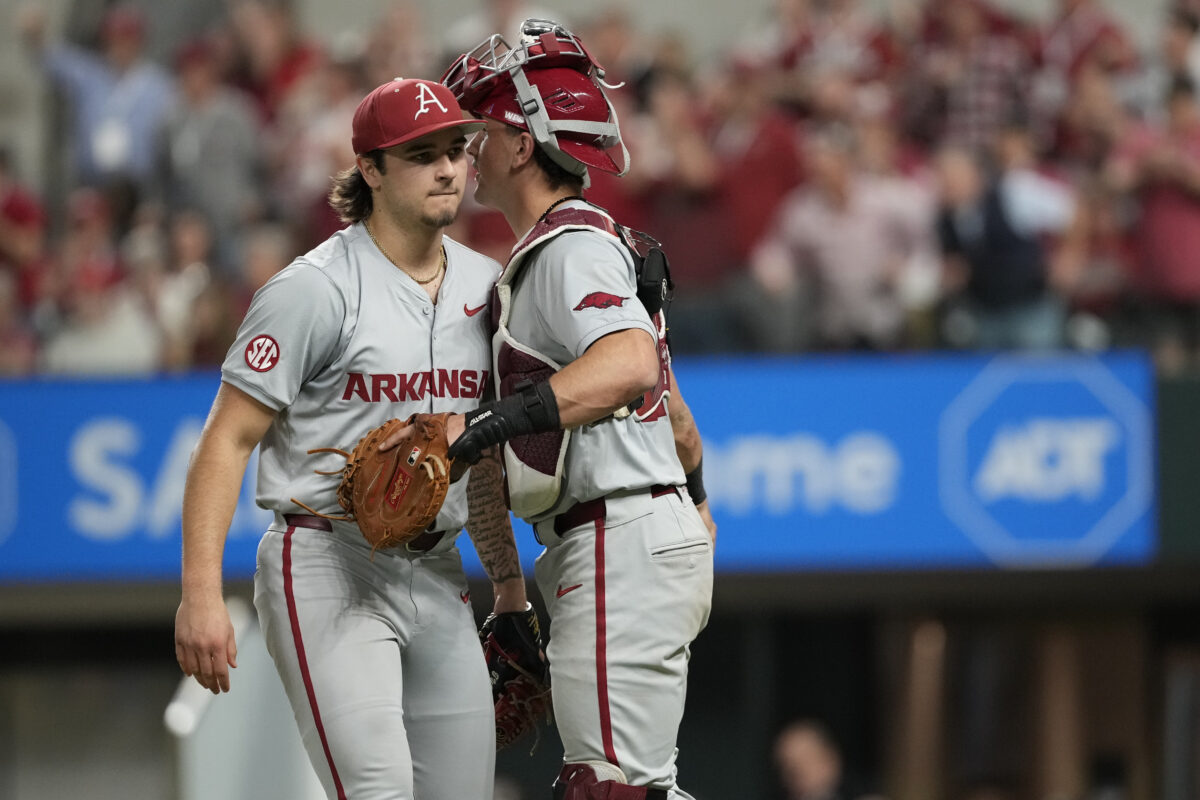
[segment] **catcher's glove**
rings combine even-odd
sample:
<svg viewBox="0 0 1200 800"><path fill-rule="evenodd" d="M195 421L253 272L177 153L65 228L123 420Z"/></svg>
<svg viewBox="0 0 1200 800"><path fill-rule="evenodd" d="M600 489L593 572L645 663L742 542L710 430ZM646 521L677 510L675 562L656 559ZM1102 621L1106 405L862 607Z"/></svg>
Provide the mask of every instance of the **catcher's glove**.
<svg viewBox="0 0 1200 800"><path fill-rule="evenodd" d="M531 607L524 611L488 615L479 633L491 682L495 710L496 744L498 749L506 747L531 730L538 732L538 719L544 715L547 723L551 722L551 697L549 672L537 613Z"/></svg>
<svg viewBox="0 0 1200 800"><path fill-rule="evenodd" d="M293 497L293 502L312 513L325 518L356 521L365 538L372 546L372 551L406 543L426 530L436 517L444 501L450 481L451 460L447 458L446 414L415 414L407 420L392 419L367 433L350 453L337 448L317 448L307 453L335 452L347 458L337 492L338 502L346 512L345 516L333 517L317 512ZM385 452L377 450L380 443L404 426L411 426L406 436ZM318 471L319 474L337 475L339 471L330 472Z"/></svg>

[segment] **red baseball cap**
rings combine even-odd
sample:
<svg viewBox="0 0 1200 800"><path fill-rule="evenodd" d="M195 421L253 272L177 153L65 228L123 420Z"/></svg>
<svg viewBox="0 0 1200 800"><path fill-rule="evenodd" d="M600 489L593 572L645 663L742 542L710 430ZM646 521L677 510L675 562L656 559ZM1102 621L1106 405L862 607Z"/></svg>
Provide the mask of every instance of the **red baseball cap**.
<svg viewBox="0 0 1200 800"><path fill-rule="evenodd" d="M450 89L435 81L397 78L376 88L365 97L356 110L352 126L352 145L356 155L390 147L451 127L462 127L465 134L487 127L485 122L464 117L463 111Z"/></svg>

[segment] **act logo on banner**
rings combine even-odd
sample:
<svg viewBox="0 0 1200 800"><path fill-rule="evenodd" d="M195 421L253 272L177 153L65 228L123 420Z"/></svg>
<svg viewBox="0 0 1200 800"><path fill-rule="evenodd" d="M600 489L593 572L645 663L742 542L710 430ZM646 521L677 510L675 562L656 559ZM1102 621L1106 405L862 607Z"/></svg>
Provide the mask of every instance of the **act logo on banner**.
<svg viewBox="0 0 1200 800"><path fill-rule="evenodd" d="M1011 356L993 359L947 406L940 419L939 448L940 499L945 513L999 566L1083 566L1095 563L1138 518L1146 514L1154 499L1152 424L1147 405L1100 362Z"/></svg>

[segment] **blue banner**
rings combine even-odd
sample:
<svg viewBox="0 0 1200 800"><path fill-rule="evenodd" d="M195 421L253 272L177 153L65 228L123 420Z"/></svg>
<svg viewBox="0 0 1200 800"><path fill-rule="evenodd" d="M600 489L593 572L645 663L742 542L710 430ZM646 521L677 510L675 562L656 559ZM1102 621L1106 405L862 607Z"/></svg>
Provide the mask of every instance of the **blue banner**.
<svg viewBox="0 0 1200 800"><path fill-rule="evenodd" d="M1153 377L1149 363L1137 353L1101 357L916 356L678 362L676 374L705 438L705 481L719 529L717 569L728 571L795 571L832 569L1024 568L1146 564L1156 554ZM179 575L181 501L188 460L218 386L216 374L144 380L42 380L0 383L0 581L175 580ZM225 574L235 580L253 575L257 542L272 516L253 504L253 460L226 545ZM526 526L516 524L527 570L540 549ZM466 536L460 542L470 570L481 575Z"/></svg>

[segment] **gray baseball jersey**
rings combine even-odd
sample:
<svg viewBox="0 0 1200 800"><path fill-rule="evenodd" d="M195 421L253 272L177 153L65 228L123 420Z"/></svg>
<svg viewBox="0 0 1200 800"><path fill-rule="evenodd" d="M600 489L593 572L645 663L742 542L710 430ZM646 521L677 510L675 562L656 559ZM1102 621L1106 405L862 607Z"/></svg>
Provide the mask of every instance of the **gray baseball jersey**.
<svg viewBox="0 0 1200 800"><path fill-rule="evenodd" d="M626 247L615 237L597 230L576 230L559 235L545 243L523 267L514 284L509 330L514 339L563 365L575 360L604 335L627 329L639 329L658 340L655 326L636 296L635 267ZM576 503L601 497L616 491L642 488L658 484L681 484L685 478L675 452L673 432L666 414L651 421L638 421L634 417L614 418L573 430L565 464L566 484L556 507L535 519L551 517ZM583 202L561 206L597 210Z"/></svg>
<svg viewBox="0 0 1200 800"><path fill-rule="evenodd" d="M280 513L305 513L291 499L296 498L322 513L341 514L335 495L339 477L317 475L314 470L337 470L344 461L335 454L307 455L309 449L334 446L348 451L372 428L390 418L431 411L467 411L479 406L489 380L490 346L486 305L500 266L450 239L444 239L448 264L436 307L422 288L385 258L360 224L340 232L277 274L256 294L223 366L223 379L280 413L260 445L257 504ZM460 530L466 521L465 480L452 485L435 525L437 530Z"/></svg>
<svg viewBox="0 0 1200 800"><path fill-rule="evenodd" d="M568 447L562 495L554 510L535 519L535 530L546 549L537 559L536 578L552 622L548 648L554 709L566 763L606 761L620 768L630 784L665 789L671 800L691 798L676 782L676 740L683 713L690 644L708 622L712 584L712 545L708 531L685 490L670 418L662 408L640 422L634 417L607 420L573 431ZM637 328L655 336L655 328L636 296L635 267L627 250L614 235L593 229L562 232L533 252L514 277L508 329L514 340L564 365L579 358L600 336ZM596 210L579 201L574 207Z"/></svg>
<svg viewBox="0 0 1200 800"><path fill-rule="evenodd" d="M490 349L486 305L499 265L446 238L447 268L435 305L420 286L385 258L359 223L338 233L273 277L256 295L223 366L223 379L278 412L261 444L257 502L276 513L276 521L260 541L254 598L269 649L286 690L309 757L330 798L453 800L491 798L495 756L493 703L455 538L466 520L465 479L453 486L434 527L449 532L426 554L395 548L373 553L354 523L290 516L304 511L291 500L295 497L321 513L341 514L334 493L340 477L316 475L314 469L338 471L344 462L339 455L308 456L308 449L333 446L349 451L368 430L388 419L419 412L468 410L477 406L489 381Z"/></svg>

